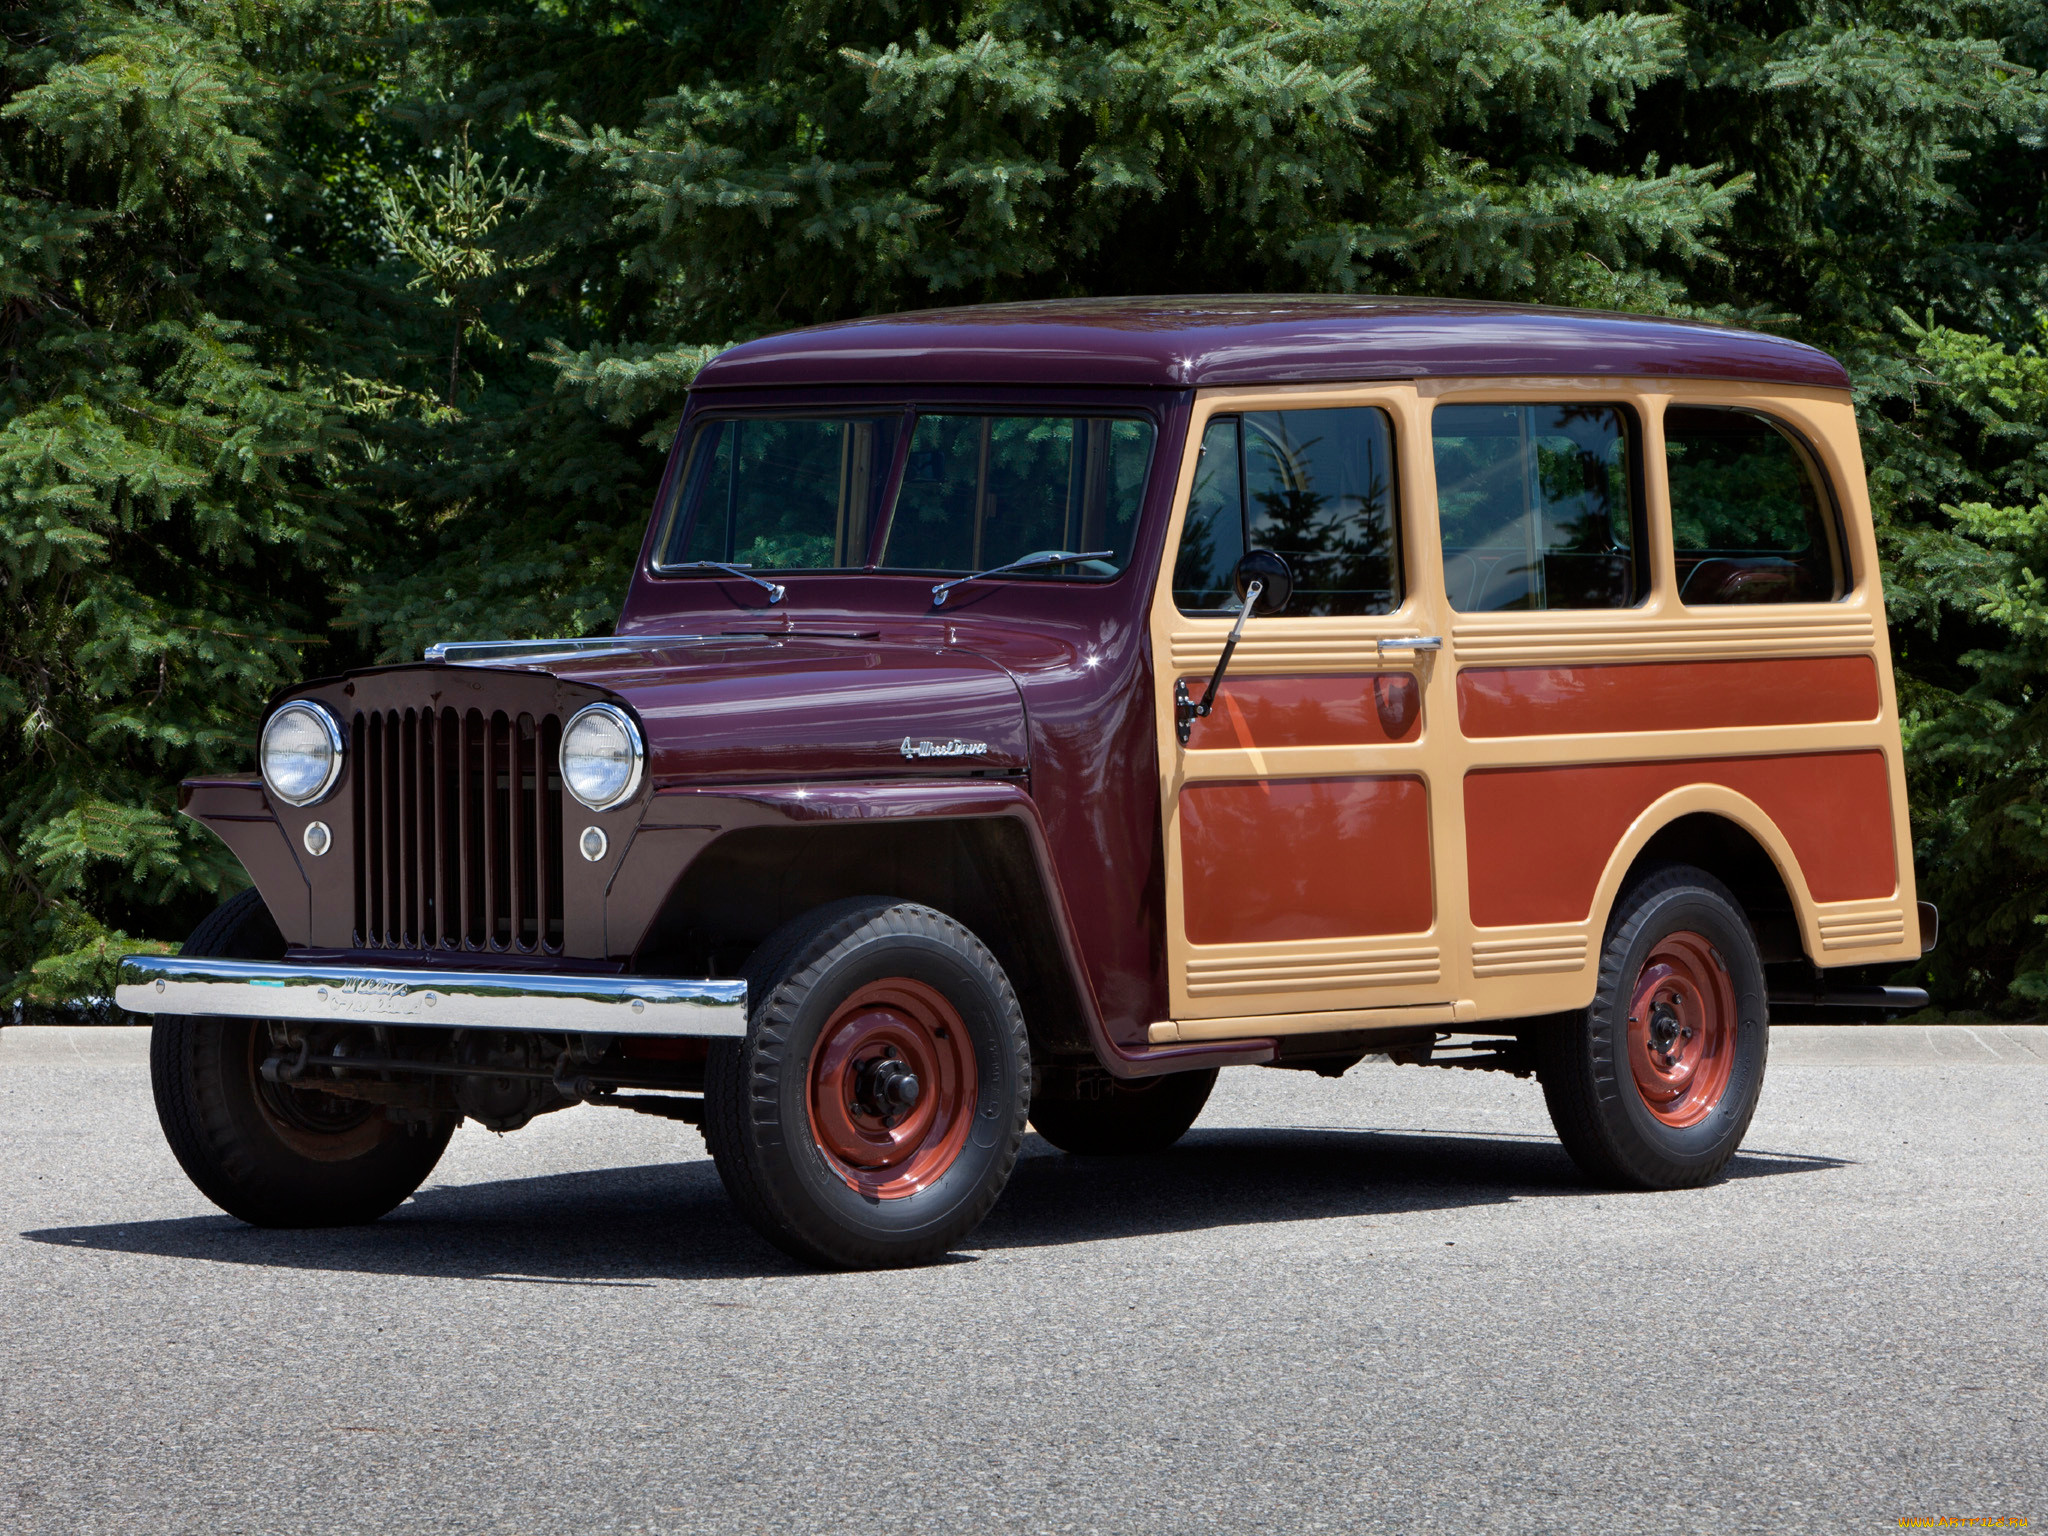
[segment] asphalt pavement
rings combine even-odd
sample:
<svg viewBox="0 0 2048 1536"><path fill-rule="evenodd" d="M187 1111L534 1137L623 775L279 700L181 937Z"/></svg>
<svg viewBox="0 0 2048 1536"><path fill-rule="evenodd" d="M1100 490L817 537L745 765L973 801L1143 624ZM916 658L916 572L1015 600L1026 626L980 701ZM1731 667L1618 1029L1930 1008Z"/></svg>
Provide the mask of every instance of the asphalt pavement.
<svg viewBox="0 0 2048 1536"><path fill-rule="evenodd" d="M2048 1028L1789 1028L1776 1030L1763 1107L1728 1179L1703 1191L1627 1196L1586 1189L1553 1139L1535 1085L1490 1074L1365 1063L1340 1080L1253 1068L1226 1072L1201 1122L1171 1154L1130 1162L1065 1157L1033 1137L997 1212L950 1262L910 1273L827 1275L792 1266L735 1219L693 1128L585 1107L502 1137L466 1125L421 1193L376 1227L315 1233L258 1232L217 1213L183 1180L154 1123L143 1030L7 1028L0 1036L0 1525L6 1533L609 1532L1875 1531L1940 1516L2048 1516Z"/></svg>

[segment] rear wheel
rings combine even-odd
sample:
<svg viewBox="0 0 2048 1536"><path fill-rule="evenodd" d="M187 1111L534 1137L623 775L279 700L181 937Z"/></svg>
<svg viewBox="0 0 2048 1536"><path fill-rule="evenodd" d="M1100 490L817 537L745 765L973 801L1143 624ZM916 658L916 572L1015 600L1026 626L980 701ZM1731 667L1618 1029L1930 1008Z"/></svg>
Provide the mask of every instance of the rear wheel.
<svg viewBox="0 0 2048 1536"><path fill-rule="evenodd" d="M725 1186L745 1218L781 1249L810 1263L867 1269L923 1262L946 1252L985 1217L1007 1181L1020 1147L1028 1104L1029 1059L1022 1013L1000 964L967 929L935 910L882 898L857 898L820 907L767 940L748 967L751 1020L745 1040L715 1042L707 1067L705 1137Z"/></svg>
<svg viewBox="0 0 2048 1536"><path fill-rule="evenodd" d="M1610 923L1593 1004L1545 1031L1537 1040L1539 1074L1557 1133L1578 1166L1596 1182L1625 1188L1670 1189L1704 1184L1718 1176L1741 1143L1760 1097L1767 1055L1768 1021L1763 970L1753 930L1735 899L1717 879L1693 867L1661 869L1623 894Z"/></svg>
<svg viewBox="0 0 2048 1536"><path fill-rule="evenodd" d="M1095 1097L1033 1098L1030 1124L1048 1142L1068 1153L1089 1155L1126 1155L1159 1152L1175 1144L1191 1127L1207 1101L1218 1075L1214 1068L1130 1081L1113 1081Z"/></svg>
<svg viewBox="0 0 2048 1536"><path fill-rule="evenodd" d="M257 1069L271 1047L263 1020L158 1015L152 1030L150 1071L159 1118L173 1153L198 1189L229 1214L260 1227L321 1227L371 1222L401 1203L432 1172L458 1121L453 1115L422 1123L396 1124L381 1106L266 1081ZM281 958L285 945L260 898L252 890L227 902L196 929L181 953L256 960Z"/></svg>

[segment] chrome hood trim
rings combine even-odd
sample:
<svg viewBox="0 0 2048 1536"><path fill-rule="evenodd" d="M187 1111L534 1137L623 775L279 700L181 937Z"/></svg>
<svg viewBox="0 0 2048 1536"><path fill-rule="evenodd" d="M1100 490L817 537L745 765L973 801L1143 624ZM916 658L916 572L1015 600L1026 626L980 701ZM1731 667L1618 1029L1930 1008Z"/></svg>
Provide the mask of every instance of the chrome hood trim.
<svg viewBox="0 0 2048 1536"><path fill-rule="evenodd" d="M722 636L698 634L671 634L643 636L482 641L443 641L428 646L422 655L425 661L451 664L516 662L529 664L578 657L629 654L726 638Z"/></svg>

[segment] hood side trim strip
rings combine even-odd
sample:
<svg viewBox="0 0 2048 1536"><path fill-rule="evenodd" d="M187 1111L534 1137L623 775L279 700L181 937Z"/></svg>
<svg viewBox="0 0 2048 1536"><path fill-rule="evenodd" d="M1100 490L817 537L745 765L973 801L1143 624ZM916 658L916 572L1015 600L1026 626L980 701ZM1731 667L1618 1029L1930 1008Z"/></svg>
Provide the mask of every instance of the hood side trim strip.
<svg viewBox="0 0 2048 1536"><path fill-rule="evenodd" d="M454 664L488 660L544 661L577 656L628 654L680 645L702 643L724 637L704 634L669 634L642 636L482 641L442 641L428 646L423 653L424 661Z"/></svg>

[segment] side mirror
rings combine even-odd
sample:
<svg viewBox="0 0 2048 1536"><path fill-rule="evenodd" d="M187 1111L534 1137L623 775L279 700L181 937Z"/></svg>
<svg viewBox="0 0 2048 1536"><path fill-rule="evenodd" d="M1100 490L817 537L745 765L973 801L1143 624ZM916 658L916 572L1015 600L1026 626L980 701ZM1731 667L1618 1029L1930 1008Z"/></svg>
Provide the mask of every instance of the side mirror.
<svg viewBox="0 0 2048 1536"><path fill-rule="evenodd" d="M1233 579L1235 589L1242 600L1252 582L1260 583L1261 591L1257 601L1258 612L1267 615L1277 614L1287 607L1293 594L1294 582L1290 568L1280 555L1268 549L1255 548L1246 552L1237 564Z"/></svg>

